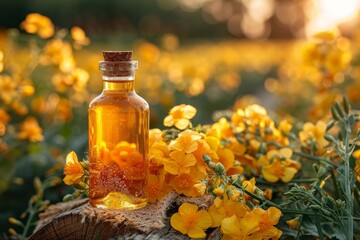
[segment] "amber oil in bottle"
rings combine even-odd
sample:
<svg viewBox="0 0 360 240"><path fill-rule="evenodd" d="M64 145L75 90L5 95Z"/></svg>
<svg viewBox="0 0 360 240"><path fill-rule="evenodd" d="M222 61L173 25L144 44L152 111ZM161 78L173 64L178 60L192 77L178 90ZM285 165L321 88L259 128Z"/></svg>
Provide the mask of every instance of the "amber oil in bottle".
<svg viewBox="0 0 360 240"><path fill-rule="evenodd" d="M89 176L89 201L91 205L102 208L111 209L136 209L145 206L147 202L144 192L146 183L146 178L148 151L149 113L149 107L147 103L144 99L137 95L134 89L135 79L135 71L137 68L137 61L132 61L132 52L108 51L103 51L104 61L99 61L99 67L103 72L103 92L91 102L88 109L89 119Z"/></svg>

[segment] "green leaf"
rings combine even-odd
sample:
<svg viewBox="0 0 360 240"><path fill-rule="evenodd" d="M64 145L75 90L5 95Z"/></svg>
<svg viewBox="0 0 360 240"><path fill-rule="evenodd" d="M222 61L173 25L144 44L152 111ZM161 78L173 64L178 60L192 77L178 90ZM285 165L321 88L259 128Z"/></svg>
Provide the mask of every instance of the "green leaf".
<svg viewBox="0 0 360 240"><path fill-rule="evenodd" d="M333 239L340 239L338 240L346 239L346 237L343 231L340 227L332 223L322 223L322 229L324 233L328 238Z"/></svg>

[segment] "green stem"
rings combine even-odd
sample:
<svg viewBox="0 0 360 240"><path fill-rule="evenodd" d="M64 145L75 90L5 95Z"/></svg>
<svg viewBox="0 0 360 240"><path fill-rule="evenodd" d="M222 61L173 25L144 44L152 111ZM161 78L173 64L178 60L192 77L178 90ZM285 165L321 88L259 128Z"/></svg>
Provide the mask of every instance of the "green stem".
<svg viewBox="0 0 360 240"><path fill-rule="evenodd" d="M293 152L293 154L298 156L306 158L310 160L313 160L319 162L324 162L334 167L337 167L337 164L333 163L333 162L328 160L328 159L315 156L301 152Z"/></svg>
<svg viewBox="0 0 360 240"><path fill-rule="evenodd" d="M37 209L33 209L30 205L29 215L27 220L22 234L19 238L19 240L24 240L28 239L26 237L28 232L31 225L31 223L34 217L37 212Z"/></svg>
<svg viewBox="0 0 360 240"><path fill-rule="evenodd" d="M352 240L353 238L353 217L352 212L353 206L352 201L351 180L350 166L349 157L350 159L349 152L349 139L351 131L349 126L345 125L346 132L345 137L344 144L345 148L344 165L345 163L344 176L344 180L345 196L346 206L348 217L348 224L347 235L348 239Z"/></svg>
<svg viewBox="0 0 360 240"><path fill-rule="evenodd" d="M277 185L281 186L290 184L301 183L312 183L316 181L318 179L316 178L299 179L294 179L291 181L286 183L280 182L273 184L275 183L272 183L265 181L264 180L260 178L256 178L256 183L267 185L271 185L272 186Z"/></svg>
<svg viewBox="0 0 360 240"><path fill-rule="evenodd" d="M264 199L246 190L244 190L246 194L247 194L254 199L258 200L261 203L265 203L266 205L275 207L279 209L282 213L297 214L313 215L317 215L313 212L307 211L303 211L295 209L286 209L271 201L266 199Z"/></svg>
<svg viewBox="0 0 360 240"><path fill-rule="evenodd" d="M321 221L320 218L319 214L316 214L315 217L315 223L319 236L320 240L323 240L324 238L324 237L321 226L320 221Z"/></svg>
<svg viewBox="0 0 360 240"><path fill-rule="evenodd" d="M338 185L338 181L334 173L334 169L333 168L328 172L330 172L331 178L333 182L335 192L335 196L338 200L339 198L340 200L341 196L340 190Z"/></svg>

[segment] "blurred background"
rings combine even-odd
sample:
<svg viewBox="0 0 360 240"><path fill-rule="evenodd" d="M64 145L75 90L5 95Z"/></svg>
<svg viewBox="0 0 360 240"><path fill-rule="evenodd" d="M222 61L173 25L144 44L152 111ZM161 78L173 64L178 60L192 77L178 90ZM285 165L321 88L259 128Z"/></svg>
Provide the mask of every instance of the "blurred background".
<svg viewBox="0 0 360 240"><path fill-rule="evenodd" d="M103 50L134 50L134 60L139 60L139 69L136 76L137 92L151 104L151 126L162 128L162 121L172 106L183 103L194 105L198 110L194 123L208 124L213 122L219 113L255 103L263 105L272 113L299 121L326 119L333 100L343 95L347 96L355 108L360 104L360 75L359 56L360 44L359 17L360 1L356 0L146 0L121 1L117 0L46 0L1 0L0 5L0 230L4 237L10 225L7 220L9 216L20 216L27 206L27 201L34 192L32 183L35 176L43 179L50 175L62 176L62 168L67 151L75 150L81 158L86 158L87 146L87 107L92 98L98 95L102 88L101 74L97 67ZM29 33L29 13L38 13L50 19L54 27L54 34L43 36ZM61 183L45 194L46 199L56 203L70 190ZM40 18L39 28L46 28L52 24ZM33 140L29 135L44 136Z"/></svg>

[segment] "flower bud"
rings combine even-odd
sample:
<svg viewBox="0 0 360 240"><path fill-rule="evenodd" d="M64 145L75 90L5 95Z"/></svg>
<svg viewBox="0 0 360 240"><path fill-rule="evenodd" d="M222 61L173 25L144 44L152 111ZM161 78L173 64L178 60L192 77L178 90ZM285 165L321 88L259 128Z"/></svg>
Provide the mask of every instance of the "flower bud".
<svg viewBox="0 0 360 240"><path fill-rule="evenodd" d="M219 162L216 164L215 163L214 171L219 175L225 175L226 171L225 173L225 169L223 165Z"/></svg>
<svg viewBox="0 0 360 240"><path fill-rule="evenodd" d="M203 153L203 158L206 164L209 164L211 161L211 159L208 155L204 154Z"/></svg>
<svg viewBox="0 0 360 240"><path fill-rule="evenodd" d="M10 234L10 235L15 236L19 235L18 234L13 228L9 228L8 231Z"/></svg>
<svg viewBox="0 0 360 240"><path fill-rule="evenodd" d="M213 190L213 193L218 196L220 196L224 194L224 188L222 185L218 187Z"/></svg>
<svg viewBox="0 0 360 240"><path fill-rule="evenodd" d="M205 194L207 186L205 183L201 182L196 184L195 183L194 187L199 195L202 196Z"/></svg>
<svg viewBox="0 0 360 240"><path fill-rule="evenodd" d="M9 217L8 219L9 223L14 224L12 225L22 226L23 227L24 226L22 222L12 217Z"/></svg>
<svg viewBox="0 0 360 240"><path fill-rule="evenodd" d="M63 201L66 202L72 200L73 198L72 194L68 194L63 197Z"/></svg>

